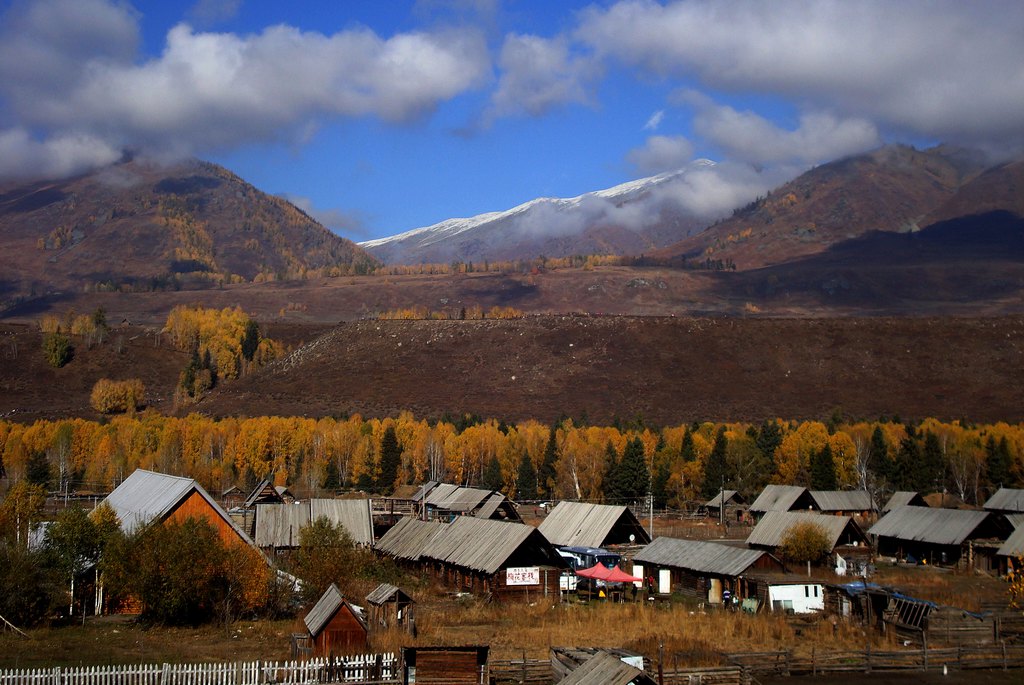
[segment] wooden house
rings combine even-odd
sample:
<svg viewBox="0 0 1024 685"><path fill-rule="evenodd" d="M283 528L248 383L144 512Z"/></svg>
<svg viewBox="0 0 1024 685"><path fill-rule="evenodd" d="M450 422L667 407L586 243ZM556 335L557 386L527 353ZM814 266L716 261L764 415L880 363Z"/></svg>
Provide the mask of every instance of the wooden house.
<svg viewBox="0 0 1024 685"><path fill-rule="evenodd" d="M483 489L429 481L422 486L413 496L413 500L420 509L420 517L426 520L435 519L450 520L455 516L470 516L479 518L518 522L522 520L514 504L499 492Z"/></svg>
<svg viewBox="0 0 1024 685"><path fill-rule="evenodd" d="M904 506L895 508L880 519L868 532L876 537L879 554L922 563L945 566L957 566L964 569L993 570L998 566L996 554L1000 546L1013 532L1011 525L1003 516L992 512Z"/></svg>
<svg viewBox="0 0 1024 685"><path fill-rule="evenodd" d="M723 490L703 505L709 517L718 520L728 520L736 522L742 522L748 509L746 499L736 490Z"/></svg>
<svg viewBox="0 0 1024 685"><path fill-rule="evenodd" d="M415 636L415 618L414 614L415 602L412 597L396 586L384 583L375 588L366 598L368 615L368 625L371 630L384 629L395 627L401 628Z"/></svg>
<svg viewBox="0 0 1024 685"><path fill-rule="evenodd" d="M1024 513L1024 489L1016 489L1001 487L985 503L983 507L986 511L991 511L1006 514L1015 514Z"/></svg>
<svg viewBox="0 0 1024 685"><path fill-rule="evenodd" d="M465 646L443 647L426 646L402 648L403 670L403 684L410 685L417 683L424 685L488 685L490 678L488 666L489 646Z"/></svg>
<svg viewBox="0 0 1024 685"><path fill-rule="evenodd" d="M651 541L650 535L628 507L620 506L563 501L556 505L539 526L540 531L548 541L557 546L574 546L600 548L612 545L645 545Z"/></svg>
<svg viewBox="0 0 1024 685"><path fill-rule="evenodd" d="M313 656L330 656L365 652L368 648L367 627L362 610L347 602L336 585L332 583L304 619Z"/></svg>
<svg viewBox="0 0 1024 685"><path fill-rule="evenodd" d="M343 528L357 545L371 546L374 539L374 531L369 499L311 499L302 502L289 504L281 503L260 504L256 506L255 543L262 549L286 550L298 547L300 530L322 517Z"/></svg>
<svg viewBox="0 0 1024 685"><path fill-rule="evenodd" d="M658 592L664 594L675 592L715 604L722 603L723 591L727 590L738 599L758 596L758 583L750 573L785 572L782 562L766 551L733 546L721 543L659 537L634 556L633 576L654 577L658 582Z"/></svg>
<svg viewBox="0 0 1024 685"><path fill-rule="evenodd" d="M884 514L899 506L916 506L927 507L928 503L920 493L915 491L895 491L882 508L880 513Z"/></svg>
<svg viewBox="0 0 1024 685"><path fill-rule="evenodd" d="M236 524L222 507L193 479L137 469L103 500L115 511L124 532L131 533L144 526L168 521L180 522L190 517L204 520L210 523L226 544L253 544L251 538Z"/></svg>
<svg viewBox="0 0 1024 685"><path fill-rule="evenodd" d="M229 511L236 507L241 507L244 503L246 498L246 494L236 486L231 486L221 492L220 501L223 507Z"/></svg>
<svg viewBox="0 0 1024 685"><path fill-rule="evenodd" d="M834 516L812 513L788 511L770 511L763 516L746 540L747 546L774 551L782 544L790 528L800 523L812 523L820 527L828 535L832 550L842 547L870 547L867 536L850 516Z"/></svg>
<svg viewBox="0 0 1024 685"><path fill-rule="evenodd" d="M450 523L403 518L374 545L377 551L421 572L429 572L442 582L460 591L489 596L496 600L537 601L543 597L554 598L559 597L559 579L567 564L547 539L535 528L522 524L460 516Z"/></svg>
<svg viewBox="0 0 1024 685"><path fill-rule="evenodd" d="M814 509L824 514L844 516L853 516L862 519L875 515L877 507L870 493L864 490L810 490L809 493L814 502Z"/></svg>
<svg viewBox="0 0 1024 685"><path fill-rule="evenodd" d="M807 511L816 511L817 506L808 489L799 486L768 484L749 507L749 512L755 519L759 519L769 512Z"/></svg>

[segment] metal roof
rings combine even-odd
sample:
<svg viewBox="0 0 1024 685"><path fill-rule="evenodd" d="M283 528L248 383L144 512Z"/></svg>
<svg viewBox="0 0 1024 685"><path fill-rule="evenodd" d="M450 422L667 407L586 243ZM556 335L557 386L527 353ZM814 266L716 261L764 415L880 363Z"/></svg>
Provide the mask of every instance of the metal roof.
<svg viewBox="0 0 1024 685"><path fill-rule="evenodd" d="M993 511L1016 512L1024 512L1024 489L1001 488L984 503L984 509Z"/></svg>
<svg viewBox="0 0 1024 685"><path fill-rule="evenodd" d="M342 526L356 544L373 545L373 530L369 499L313 499L305 502L293 504L257 504L256 527L256 544L261 547L297 547L299 543L299 531L320 517L325 517L334 524Z"/></svg>
<svg viewBox="0 0 1024 685"><path fill-rule="evenodd" d="M727 576L739 576L768 552L737 547L715 542L676 539L667 537L658 537L637 554L633 560L641 562L711 574Z"/></svg>
<svg viewBox="0 0 1024 685"><path fill-rule="evenodd" d="M806 488L798 486L769 484L765 487L748 509L753 512L788 511L792 508L800 497L806 492Z"/></svg>
<svg viewBox="0 0 1024 685"><path fill-rule="evenodd" d="M441 531L445 524L437 521L421 521L413 518L403 517L376 542L375 549L394 557L414 561L419 560L426 545L432 537Z"/></svg>
<svg viewBox="0 0 1024 685"><path fill-rule="evenodd" d="M119 520L124 531L130 533L151 522L163 520L167 516L194 491L200 495L214 512L229 525L242 540L248 544L253 544L250 538L231 518L215 500L193 479L137 469L106 497L104 501L113 509Z"/></svg>
<svg viewBox="0 0 1024 685"><path fill-rule="evenodd" d="M992 514L992 512L933 508L913 506L902 506L892 510L880 519L868 532L872 535L944 545L959 545L974 533Z"/></svg>
<svg viewBox="0 0 1024 685"><path fill-rule="evenodd" d="M534 549L530 553L530 564L565 565L552 546L535 528L522 524L460 516L451 523L425 522L409 518L403 519L384 535L376 545L376 549L395 557L415 561L426 558L489 574L495 573L507 563L509 559L525 545L532 545Z"/></svg>
<svg viewBox="0 0 1024 685"><path fill-rule="evenodd" d="M862 490L848 490L844 491L832 490L810 490L810 494L819 509L824 512L843 511L841 512L869 511L874 509L875 505L869 492Z"/></svg>
<svg viewBox="0 0 1024 685"><path fill-rule="evenodd" d="M718 508L723 497L727 506L731 501L735 500L735 503L740 504L744 503L744 498L735 490L725 490L715 495L715 497L705 503L704 507L714 508Z"/></svg>
<svg viewBox="0 0 1024 685"><path fill-rule="evenodd" d="M1024 526L1018 526L1005 542L1001 545L996 554L1014 557L1024 556Z"/></svg>
<svg viewBox="0 0 1024 685"><path fill-rule="evenodd" d="M628 526L636 537L636 544L647 544L650 540L649 535L629 509L625 506L606 505L564 501L559 503L541 523L539 527L540 532L553 544L560 546L575 546L602 547L615 526L621 522Z"/></svg>
<svg viewBox="0 0 1024 685"><path fill-rule="evenodd" d="M442 509L455 512L471 512L477 509L484 501L492 495L494 491L442 483L437 485L426 497L427 504Z"/></svg>
<svg viewBox="0 0 1024 685"><path fill-rule="evenodd" d="M386 583L382 583L375 588L366 598L367 603L373 605L380 605L387 601L392 597L396 595L404 597L410 602L414 601L409 595L398 587L394 585Z"/></svg>
<svg viewBox="0 0 1024 685"><path fill-rule="evenodd" d="M641 670L624 662L619 658L606 652L600 652L583 663L560 681L560 685L625 685L654 683L653 679Z"/></svg>
<svg viewBox="0 0 1024 685"><path fill-rule="evenodd" d="M268 479L263 479L253 490L246 499L243 505L246 509L253 506L260 500L265 499L265 503L283 501L281 495Z"/></svg>
<svg viewBox="0 0 1024 685"><path fill-rule="evenodd" d="M889 499L882 509L883 514L899 506L907 506L911 505L922 506L928 506L923 497L917 491L896 491ZM918 502L921 504L914 504Z"/></svg>
<svg viewBox="0 0 1024 685"><path fill-rule="evenodd" d="M1024 522L1024 513L1008 513L1003 515L1010 524L1014 529L1020 528Z"/></svg>
<svg viewBox="0 0 1024 685"><path fill-rule="evenodd" d="M371 546L374 540L371 504L370 499L313 499L309 501L310 507L310 520L314 521L322 516L326 517L334 523L342 525L356 544Z"/></svg>
<svg viewBox="0 0 1024 685"><path fill-rule="evenodd" d="M840 540L848 530L848 537L860 542L867 542L864 534L850 516L836 516L816 513L781 511L769 511L758 523L745 542L751 546L778 547L789 529L794 525L801 523L812 523L821 527L830 537L832 549L840 544Z"/></svg>
<svg viewBox="0 0 1024 685"><path fill-rule="evenodd" d="M477 518L489 519L494 515L505 500L505 496L500 493L493 493L474 514Z"/></svg>
<svg viewBox="0 0 1024 685"><path fill-rule="evenodd" d="M563 563L551 545L534 527L523 524L466 517L457 517L452 523L448 524L442 532L432 537L423 552L423 556L457 566L492 574L504 565L520 547L532 540L538 548L539 557L533 564L546 563L559 566Z"/></svg>

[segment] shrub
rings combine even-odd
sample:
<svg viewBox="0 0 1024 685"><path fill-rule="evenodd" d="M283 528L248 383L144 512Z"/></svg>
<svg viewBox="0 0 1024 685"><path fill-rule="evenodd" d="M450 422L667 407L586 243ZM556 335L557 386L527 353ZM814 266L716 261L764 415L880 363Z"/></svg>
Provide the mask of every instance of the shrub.
<svg viewBox="0 0 1024 685"><path fill-rule="evenodd" d="M60 368L69 362L73 355L73 349L69 337L58 330L54 332L44 334L43 341L43 350L47 361L53 368Z"/></svg>
<svg viewBox="0 0 1024 685"><path fill-rule="evenodd" d="M92 390L90 398L90 404L95 410L105 414L132 412L142 407L144 403L144 386L140 379L134 379L115 381L103 378L97 381Z"/></svg>
<svg viewBox="0 0 1024 685"><path fill-rule="evenodd" d="M783 536L779 550L780 555L787 561L795 563L818 563L827 557L832 551L831 540L826 530L817 523L809 522L802 522L791 526Z"/></svg>

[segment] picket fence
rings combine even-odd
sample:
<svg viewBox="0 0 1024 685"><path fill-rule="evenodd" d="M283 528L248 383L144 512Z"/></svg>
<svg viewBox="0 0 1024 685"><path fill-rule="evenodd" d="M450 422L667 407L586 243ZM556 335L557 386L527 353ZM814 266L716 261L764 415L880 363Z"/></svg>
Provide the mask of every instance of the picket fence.
<svg viewBox="0 0 1024 685"><path fill-rule="evenodd" d="M340 657L326 657L300 661L270 662L263 661L201 664L149 664L40 669L14 669L0 670L0 685L311 685L315 683L397 683L400 678L398 660L394 652Z"/></svg>

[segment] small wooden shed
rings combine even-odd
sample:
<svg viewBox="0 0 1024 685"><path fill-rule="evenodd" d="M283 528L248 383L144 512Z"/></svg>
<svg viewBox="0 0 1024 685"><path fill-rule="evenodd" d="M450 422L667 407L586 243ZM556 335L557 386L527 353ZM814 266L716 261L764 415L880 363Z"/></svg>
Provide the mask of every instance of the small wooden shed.
<svg viewBox="0 0 1024 685"><path fill-rule="evenodd" d="M346 601L336 585L332 584L324 593L304 619L314 656L326 656L366 652L368 648L367 627L362 610Z"/></svg>
<svg viewBox="0 0 1024 685"><path fill-rule="evenodd" d="M405 685L416 683L440 685L486 685L490 679L488 666L489 646L466 646L444 647L437 646L403 647L402 652L404 666L403 681Z"/></svg>
<svg viewBox="0 0 1024 685"><path fill-rule="evenodd" d="M400 627L415 636L415 622L414 611L415 601L406 593L396 586L387 583L383 583L373 590L366 598L369 616L368 625L372 630Z"/></svg>

